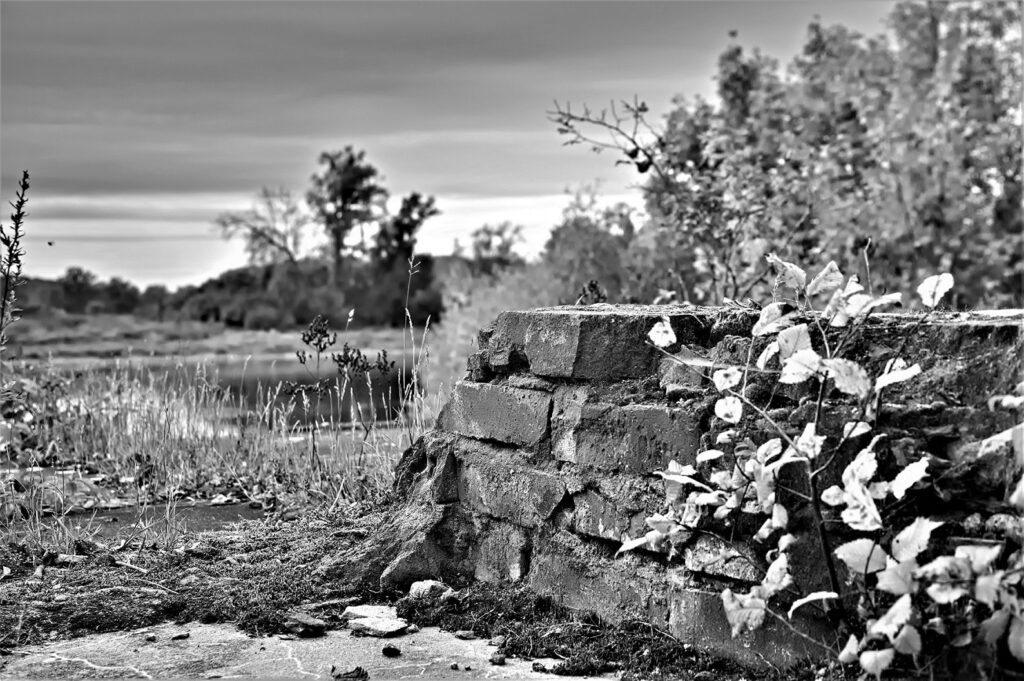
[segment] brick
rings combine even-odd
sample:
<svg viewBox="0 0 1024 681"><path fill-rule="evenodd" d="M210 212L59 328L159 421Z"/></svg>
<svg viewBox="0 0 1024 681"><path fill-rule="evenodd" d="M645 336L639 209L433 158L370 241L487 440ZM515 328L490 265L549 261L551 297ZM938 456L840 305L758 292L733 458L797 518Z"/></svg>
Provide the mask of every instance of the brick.
<svg viewBox="0 0 1024 681"><path fill-rule="evenodd" d="M438 417L438 429L474 438L492 440L522 446L535 446L547 435L551 401L551 396L544 392L491 384L484 384L461 381L456 385L451 397Z"/></svg>
<svg viewBox="0 0 1024 681"><path fill-rule="evenodd" d="M567 378L597 380L614 380L643 377L656 370L661 354L647 342L647 333L664 316L668 316L680 343L702 343L711 325L709 312L702 308L682 306L619 306L603 304L583 307L571 306L501 313L494 325L494 331L488 341L489 362L496 370L514 371L519 364L526 364L534 375L552 378Z"/></svg>
<svg viewBox="0 0 1024 681"><path fill-rule="evenodd" d="M612 623L635 617L654 622L663 619L667 612L664 595L664 570L658 566L644 565L634 558L608 559L607 554L566 532L558 532L534 546L527 584L530 589L540 594L554 596L562 605L575 610L593 612Z"/></svg>
<svg viewBox="0 0 1024 681"><path fill-rule="evenodd" d="M700 448L700 431L699 418L695 412L685 408L638 404L619 407L602 403L585 404L579 405L567 404L553 417L552 449L555 459L599 470L644 475L666 467L671 459L683 464L693 462Z"/></svg>
<svg viewBox="0 0 1024 681"><path fill-rule="evenodd" d="M623 540L623 534L627 532L632 539L647 532L646 518L660 510L664 505L664 493L650 479L633 476L615 476L600 480L595 486L573 496L574 507L570 527L577 533L618 542Z"/></svg>
<svg viewBox="0 0 1024 681"><path fill-rule="evenodd" d="M478 551L474 575L477 580L493 583L514 582L522 580L529 571L531 543L529 534L524 530L511 524L502 522L489 522L478 531Z"/></svg>
<svg viewBox="0 0 1024 681"><path fill-rule="evenodd" d="M791 668L808 657L822 663L829 656L825 648L814 645L768 616L763 627L754 632L747 632L736 638L732 638L730 626L726 618L720 592L694 588L675 569L669 572L668 606L669 610L668 631L681 642L706 649L752 668L760 670ZM836 636L821 622L797 614L793 623L807 634L830 646Z"/></svg>
<svg viewBox="0 0 1024 681"><path fill-rule="evenodd" d="M762 562L749 546L733 544L712 535L700 534L683 549L683 562L687 570L702 574L728 578L753 584L762 581L765 572Z"/></svg>
<svg viewBox="0 0 1024 681"><path fill-rule="evenodd" d="M566 495L565 486L556 473L538 470L527 465L517 455L483 443L460 448L461 462L458 473L460 503L477 513L482 513L495 518L507 520L521 527L533 528L539 526L552 515Z"/></svg>

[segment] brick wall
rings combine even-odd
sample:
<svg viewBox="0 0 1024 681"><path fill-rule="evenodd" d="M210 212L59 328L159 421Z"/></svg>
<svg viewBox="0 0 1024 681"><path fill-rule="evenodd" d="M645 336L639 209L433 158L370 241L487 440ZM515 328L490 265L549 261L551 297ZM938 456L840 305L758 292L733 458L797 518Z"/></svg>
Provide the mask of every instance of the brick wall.
<svg viewBox="0 0 1024 681"><path fill-rule="evenodd" d="M393 585L425 576L523 582L576 608L591 610L610 620L641 616L687 643L704 646L751 665L787 667L803 656L821 657L823 651L784 627L771 623L753 635L731 639L719 596L723 585L739 590L762 579L765 548L749 542L738 557L723 560L721 539L696 533L677 558L642 551L613 557L622 539L645 533L644 518L664 507L663 482L653 474L673 460L690 464L724 426L712 414L717 392L700 376L667 360L646 341L650 328L666 315L680 343L671 351L696 352L717 362L742 364L768 341L749 335L757 313L733 309L594 305L504 313L480 335L480 350L469 359L468 378L457 385L434 430L408 451L399 467L396 485L410 504L444 510L445 528L412 537L403 568L389 572ZM850 347L858 361L876 370L895 349L922 365L922 375L887 394L880 419L890 437L879 450L895 458L929 452L953 464L967 462L979 473L972 489L998 508L1024 464L1012 448L981 448L982 441L1017 424L1020 415L987 408L990 395L1009 392L1021 378L1024 313L949 314L923 324L901 315L880 315L862 328ZM791 557L794 576L803 592L827 588L815 539L806 537L807 519L793 518L792 527L802 538ZM813 410L809 384L776 391L769 414L797 435ZM835 429L851 417L852 408L838 397L826 403L825 422ZM833 642L834 633L809 615L796 623L807 634ZM756 441L771 436L771 427L755 419L745 424ZM825 476L836 480L849 458L838 457ZM775 381L750 387L767 399ZM438 548L447 532L468 539ZM419 569L408 556L430 556ZM736 527L741 537L757 528Z"/></svg>

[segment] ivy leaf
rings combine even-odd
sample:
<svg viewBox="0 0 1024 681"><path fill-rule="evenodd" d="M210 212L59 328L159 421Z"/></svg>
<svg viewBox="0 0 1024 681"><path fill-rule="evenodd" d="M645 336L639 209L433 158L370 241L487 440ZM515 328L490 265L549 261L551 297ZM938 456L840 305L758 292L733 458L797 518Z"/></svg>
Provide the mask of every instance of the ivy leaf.
<svg viewBox="0 0 1024 681"><path fill-rule="evenodd" d="M774 356L780 352L780 347L777 340L769 343L756 360L756 367L762 371L766 368L767 364Z"/></svg>
<svg viewBox="0 0 1024 681"><path fill-rule="evenodd" d="M869 574L873 572L878 572L885 569L888 563L889 556L882 547L872 540L866 539L856 539L841 546L833 552L838 558L844 562L849 570L855 574Z"/></svg>
<svg viewBox="0 0 1024 681"><path fill-rule="evenodd" d="M813 296L819 293L826 292L836 289L842 285L843 281L843 276L838 267L834 261L830 261L820 273L815 276L807 286L806 296Z"/></svg>
<svg viewBox="0 0 1024 681"><path fill-rule="evenodd" d="M788 612L788 617L792 619L794 612L799 608L806 604L813 602L831 599L838 599L839 595L835 592L827 591L817 591L799 599L793 603ZM855 636L853 641L856 641Z"/></svg>
<svg viewBox="0 0 1024 681"><path fill-rule="evenodd" d="M666 491L668 494L669 483L682 487L687 485L694 486L709 492L713 490L705 484L700 482L689 476L668 472L656 471L655 474L660 476L666 483ZM677 495L668 495L672 497Z"/></svg>
<svg viewBox="0 0 1024 681"><path fill-rule="evenodd" d="M773 529L785 529L788 527L789 517L786 507L781 504L775 503L772 508L772 513L771 520Z"/></svg>
<svg viewBox="0 0 1024 681"><path fill-rule="evenodd" d="M735 429L728 429L718 434L716 438L716 444L729 444L733 442L737 432Z"/></svg>
<svg viewBox="0 0 1024 681"><path fill-rule="evenodd" d="M667 316L663 316L661 321L657 322L649 332L648 337L655 346L663 349L675 344L677 340L669 320Z"/></svg>
<svg viewBox="0 0 1024 681"><path fill-rule="evenodd" d="M813 349L804 349L796 352L785 361L779 381L786 384L797 384L821 373L822 359Z"/></svg>
<svg viewBox="0 0 1024 681"><path fill-rule="evenodd" d="M739 422L742 416L742 402L737 396L727 396L718 400L715 405L715 412L716 416L729 423L735 423Z"/></svg>
<svg viewBox="0 0 1024 681"><path fill-rule="evenodd" d="M993 608L998 597L999 588L1005 572L999 571L989 575L983 575L978 577L975 584L975 599L980 602Z"/></svg>
<svg viewBox="0 0 1024 681"><path fill-rule="evenodd" d="M1008 500L1011 506L1012 506L1018 510L1024 512L1024 475L1018 483L1014 491L1010 496Z"/></svg>
<svg viewBox="0 0 1024 681"><path fill-rule="evenodd" d="M896 600L883 616L876 620L868 629L868 633L872 635L884 636L891 641L896 635L900 628L908 622L912 614L912 600L910 594L905 594Z"/></svg>
<svg viewBox="0 0 1024 681"><path fill-rule="evenodd" d="M994 645L1004 635L1010 623L1011 615L1009 608L1005 607L992 613L990 616L980 623L979 629L983 639L988 645Z"/></svg>
<svg viewBox="0 0 1024 681"><path fill-rule="evenodd" d="M793 580L789 570L788 557L787 553L780 553L780 555L770 564L762 581L763 595L766 599L784 590L793 584Z"/></svg>
<svg viewBox="0 0 1024 681"><path fill-rule="evenodd" d="M891 483L891 492L896 499L902 499L908 490L927 475L926 471L929 462L927 457L923 457L915 462L910 464L898 473Z"/></svg>
<svg viewBox="0 0 1024 681"><path fill-rule="evenodd" d="M967 595L967 590L961 586L944 581L937 581L929 585L926 589L926 593L938 604L949 604L954 602Z"/></svg>
<svg viewBox="0 0 1024 681"><path fill-rule="evenodd" d="M1008 648L1011 654L1020 662L1024 662L1024 619L1019 615L1014 615L1009 627L1009 631L1007 639Z"/></svg>
<svg viewBox="0 0 1024 681"><path fill-rule="evenodd" d="M859 575L875 573L884 570L887 566L888 556L882 547L872 540L867 538L861 538L846 543L835 549L833 553L845 564L851 573Z"/></svg>
<svg viewBox="0 0 1024 681"><path fill-rule="evenodd" d="M796 446L798 454L810 460L816 459L820 454L826 437L817 435L815 423L810 422L805 425L804 430L794 443Z"/></svg>
<svg viewBox="0 0 1024 681"><path fill-rule="evenodd" d="M781 260L775 253L771 253L766 256L766 260L776 269L777 274L776 285L786 286L795 290L800 291L804 290L806 283L806 274L804 270L794 264Z"/></svg>
<svg viewBox="0 0 1024 681"><path fill-rule="evenodd" d="M886 367L882 375L877 377L875 383L875 388L876 392L890 385L908 380L920 374L921 370L920 366L916 363L908 367L905 361L900 358L888 361Z"/></svg>
<svg viewBox="0 0 1024 681"><path fill-rule="evenodd" d="M627 552L638 548L645 547L653 548L660 542L664 535L652 529L650 532L636 539L626 540L615 553L616 558L621 553Z"/></svg>
<svg viewBox="0 0 1024 681"><path fill-rule="evenodd" d="M860 654L859 659L860 664L865 673L875 676L879 680L882 674L892 663L894 658L895 652L891 647L886 649L875 651L865 651Z"/></svg>
<svg viewBox="0 0 1024 681"><path fill-rule="evenodd" d="M735 386L742 380L742 372L736 367L730 367L726 369L715 371L712 377L712 379L717 390L722 391L726 390Z"/></svg>
<svg viewBox="0 0 1024 681"><path fill-rule="evenodd" d="M699 453L696 458L696 463L700 464L703 463L716 460L725 455L724 451L716 449L711 449Z"/></svg>
<svg viewBox="0 0 1024 681"><path fill-rule="evenodd" d="M914 594L917 590L914 574L918 566L916 560L912 559L891 565L877 575L876 587L881 590L894 595Z"/></svg>
<svg viewBox="0 0 1024 681"><path fill-rule="evenodd" d="M821 500L829 506L838 506L845 503L845 494L842 488L836 485L833 485L821 493Z"/></svg>
<svg viewBox="0 0 1024 681"><path fill-rule="evenodd" d="M903 626L896 637L893 641L894 648L898 652L916 657L922 651L922 641L919 631L913 626L908 624Z"/></svg>
<svg viewBox="0 0 1024 681"><path fill-rule="evenodd" d="M785 362L797 352L804 350L811 350L812 346L807 324L800 324L780 331L777 340L779 348L780 362Z"/></svg>
<svg viewBox="0 0 1024 681"><path fill-rule="evenodd" d="M877 464L876 455L873 450L873 446L877 440L877 437L866 447L861 450L850 464L845 468L841 478L844 484L848 484L852 481L858 481L864 484L873 477L877 469Z"/></svg>
<svg viewBox="0 0 1024 681"><path fill-rule="evenodd" d="M655 514L645 519L646 524L652 529L666 535L668 535L677 524L674 518L660 514Z"/></svg>
<svg viewBox="0 0 1024 681"><path fill-rule="evenodd" d="M851 360L837 358L839 359L823 359L822 364L827 371L829 376L833 378L836 388L845 394L857 396L862 399L871 392L871 381L866 370L857 363Z"/></svg>
<svg viewBox="0 0 1024 681"><path fill-rule="evenodd" d="M754 337L769 335L777 333L791 325L793 322L793 306L787 303L776 303L767 304L761 311L758 320L755 324L751 332Z"/></svg>
<svg viewBox="0 0 1024 681"><path fill-rule="evenodd" d="M759 628L764 622L766 611L766 601L751 594L734 594L731 589L727 588L722 591L722 599L727 619L731 627L732 636L735 638L745 631L753 631Z"/></svg>
<svg viewBox="0 0 1024 681"><path fill-rule="evenodd" d="M934 275L927 278L921 283L917 289L917 293L921 298L924 305L930 309L935 307L941 299L953 286L954 280L951 274L947 273Z"/></svg>
<svg viewBox="0 0 1024 681"><path fill-rule="evenodd" d="M851 529L867 532L882 529L883 525L880 514L874 501L864 484L858 480L852 480L846 483L845 498L848 507L842 511L841 518Z"/></svg>
<svg viewBox="0 0 1024 681"><path fill-rule="evenodd" d="M908 526L898 533L892 542L891 549L896 560L901 562L916 558L921 552L927 548L932 532L944 523L940 521L934 521L921 517L917 517L912 524Z"/></svg>
<svg viewBox="0 0 1024 681"><path fill-rule="evenodd" d="M976 574L981 574L985 572L998 557L1002 552L1003 547L1001 543L993 545L962 545L957 547L955 551L955 557L964 558L968 560L971 566L972 571Z"/></svg>
<svg viewBox="0 0 1024 681"><path fill-rule="evenodd" d="M859 641L855 635L851 634L846 644L839 654L838 657L839 662L843 664L850 664L858 660Z"/></svg>
<svg viewBox="0 0 1024 681"><path fill-rule="evenodd" d="M844 424L843 431L843 435L844 439L851 439L870 432L872 428L869 423L862 421L851 421Z"/></svg>

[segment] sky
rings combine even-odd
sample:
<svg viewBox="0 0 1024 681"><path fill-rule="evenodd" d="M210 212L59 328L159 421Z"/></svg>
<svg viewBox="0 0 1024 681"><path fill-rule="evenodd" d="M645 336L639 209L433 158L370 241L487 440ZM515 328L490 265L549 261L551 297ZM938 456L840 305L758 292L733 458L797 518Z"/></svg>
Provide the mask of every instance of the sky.
<svg viewBox="0 0 1024 681"><path fill-rule="evenodd" d="M565 191L597 183L605 202L624 200L639 206L638 175L581 146L566 147L547 114L557 101L597 109L636 96L648 103L655 123L669 110L674 95L713 97L715 61L735 29L741 43L786 61L798 51L813 16L872 35L882 32L891 2L862 0L732 1L368 0L364 1L142 0L98 1L0 0L0 195L11 201L22 168L31 171L26 266L27 275L55 277L77 264L105 279L118 275L140 285L197 283L244 262L242 243L222 240L212 224L219 213L248 210L261 186L286 187L302 197L322 151L355 146L380 170L395 202L413 190L435 197L442 214L423 225L419 250L444 255L481 225L509 221L525 226L525 254L538 253L569 199Z"/></svg>

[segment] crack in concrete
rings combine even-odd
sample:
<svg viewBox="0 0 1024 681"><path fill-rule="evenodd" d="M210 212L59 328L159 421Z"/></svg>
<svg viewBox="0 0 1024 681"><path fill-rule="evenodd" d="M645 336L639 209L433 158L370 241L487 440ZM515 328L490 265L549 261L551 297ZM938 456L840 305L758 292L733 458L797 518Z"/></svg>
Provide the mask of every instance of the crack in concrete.
<svg viewBox="0 0 1024 681"><path fill-rule="evenodd" d="M301 674L311 676L318 679L321 678L319 674L312 672L305 671L301 660L294 656L294 646L284 641L281 641L288 653L287 657L282 659L290 660L294 662L296 666L296 670Z"/></svg>
<svg viewBox="0 0 1024 681"><path fill-rule="evenodd" d="M135 673L139 678L152 679L153 677L147 673L131 665L107 666L98 665L85 658L68 657L55 653L50 653L50 658L45 662L50 663L58 661L71 662L77 662L99 671L110 671L122 669L128 669Z"/></svg>

